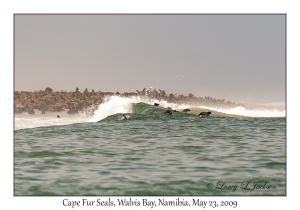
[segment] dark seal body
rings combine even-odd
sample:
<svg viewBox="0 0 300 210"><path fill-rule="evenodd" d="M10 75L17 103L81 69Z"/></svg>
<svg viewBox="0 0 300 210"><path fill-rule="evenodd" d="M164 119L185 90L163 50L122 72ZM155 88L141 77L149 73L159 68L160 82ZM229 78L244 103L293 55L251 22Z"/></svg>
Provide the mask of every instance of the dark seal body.
<svg viewBox="0 0 300 210"><path fill-rule="evenodd" d="M130 119L131 117L131 116L124 114L123 114L121 119Z"/></svg>
<svg viewBox="0 0 300 210"><path fill-rule="evenodd" d="M185 109L181 111L184 112L186 113L190 111L190 109Z"/></svg>
<svg viewBox="0 0 300 210"><path fill-rule="evenodd" d="M201 117L208 116L212 113L210 111L208 112L202 112L197 116L203 116Z"/></svg>
<svg viewBox="0 0 300 210"><path fill-rule="evenodd" d="M165 111L164 114L173 114L173 110L169 109Z"/></svg>

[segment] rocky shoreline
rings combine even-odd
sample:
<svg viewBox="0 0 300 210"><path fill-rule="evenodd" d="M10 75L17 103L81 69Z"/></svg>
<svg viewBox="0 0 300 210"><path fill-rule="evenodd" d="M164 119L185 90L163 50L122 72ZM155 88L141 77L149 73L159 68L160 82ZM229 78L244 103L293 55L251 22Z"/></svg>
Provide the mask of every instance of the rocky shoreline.
<svg viewBox="0 0 300 210"><path fill-rule="evenodd" d="M214 99L208 96L202 97L197 97L190 93L188 96L175 94L172 93L168 94L163 90L150 89L146 90L146 88L140 91L119 93L120 92L109 92L93 91L89 92L87 87L83 93L78 88L73 92L60 91L54 92L51 88L47 87L44 91L42 90L33 92L25 91L14 91L14 114L21 114L25 112L29 114L35 114L35 110L40 110L42 115L48 112L56 112L67 111L68 114L73 114L88 110L92 113L99 104L103 103L106 97L112 96L129 97L141 97L159 101L164 100L170 103L183 104L187 104L191 106L195 106L197 105L230 108L241 106L245 106L242 104L236 104L235 102L225 101L225 99Z"/></svg>

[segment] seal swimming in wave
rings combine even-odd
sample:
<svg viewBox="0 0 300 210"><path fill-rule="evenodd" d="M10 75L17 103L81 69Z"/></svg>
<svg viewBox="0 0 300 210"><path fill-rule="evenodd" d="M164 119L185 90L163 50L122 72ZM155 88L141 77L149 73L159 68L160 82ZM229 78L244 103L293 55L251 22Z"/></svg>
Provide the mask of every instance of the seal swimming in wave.
<svg viewBox="0 0 300 210"><path fill-rule="evenodd" d="M186 113L190 111L190 109L185 109L181 111L184 112Z"/></svg>
<svg viewBox="0 0 300 210"><path fill-rule="evenodd" d="M123 113L123 117L120 119L130 119L131 117L131 116L124 114Z"/></svg>
<svg viewBox="0 0 300 210"><path fill-rule="evenodd" d="M159 104L158 103L154 103L154 106L159 106Z"/></svg>
<svg viewBox="0 0 300 210"><path fill-rule="evenodd" d="M208 116L212 113L210 111L208 112L202 112L197 116L203 116L201 117L205 116Z"/></svg>
<svg viewBox="0 0 300 210"><path fill-rule="evenodd" d="M164 114L173 114L173 110L169 109L165 111Z"/></svg>
<svg viewBox="0 0 300 210"><path fill-rule="evenodd" d="M169 114L173 114L175 112L179 112L177 110L173 110L169 107L167 108L168 110L164 112L164 114L168 113Z"/></svg>
<svg viewBox="0 0 300 210"><path fill-rule="evenodd" d="M172 110L172 108L168 107L166 108L169 109L173 111L174 112L179 112L176 110Z"/></svg>

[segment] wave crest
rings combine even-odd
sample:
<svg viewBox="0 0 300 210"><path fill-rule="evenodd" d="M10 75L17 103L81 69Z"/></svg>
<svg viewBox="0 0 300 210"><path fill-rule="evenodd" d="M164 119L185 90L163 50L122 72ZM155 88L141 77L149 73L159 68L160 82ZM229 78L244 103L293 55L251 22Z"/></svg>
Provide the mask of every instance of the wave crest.
<svg viewBox="0 0 300 210"><path fill-rule="evenodd" d="M45 115L37 115L33 116L27 115L17 115L20 117L15 117L15 130L27 128L31 128L45 126L59 125L63 125L77 123L92 122L96 122L104 119L109 116L114 115L120 113L132 113L149 114L159 112L159 114L163 113L160 108L165 108L169 107L176 110L180 111L187 108L191 108L191 113L196 114L200 114L199 110L203 109L208 110L219 112L215 115L223 116L219 113L224 113L223 117L224 116L232 115L236 115L248 117L285 117L285 110L278 110L274 108L264 108L264 107L253 109L255 108L247 108L240 106L233 108L228 108L204 106L199 105L197 106L193 106L186 104L180 104L170 103L166 101L136 96L130 97L111 96L104 99L104 103L97 106L93 106L81 113L71 116L67 114L59 113L62 117L58 119L56 117L56 113ZM139 107L135 107L133 105L141 102L145 104ZM151 106L155 103L160 103L159 107ZM140 111L136 110L140 108Z"/></svg>

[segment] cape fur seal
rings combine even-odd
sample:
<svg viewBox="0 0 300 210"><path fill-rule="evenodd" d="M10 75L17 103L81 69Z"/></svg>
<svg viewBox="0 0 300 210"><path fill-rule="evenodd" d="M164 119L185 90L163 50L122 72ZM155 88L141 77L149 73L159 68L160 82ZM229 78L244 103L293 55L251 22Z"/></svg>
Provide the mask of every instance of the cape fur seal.
<svg viewBox="0 0 300 210"><path fill-rule="evenodd" d="M154 106L159 106L159 104L158 103L154 103Z"/></svg>
<svg viewBox="0 0 300 210"><path fill-rule="evenodd" d="M179 112L176 110L172 110L172 109L168 107L168 110L165 111L164 114L168 113L169 114L173 114L175 112Z"/></svg>
<svg viewBox="0 0 300 210"><path fill-rule="evenodd" d="M202 112L197 116L203 116L201 117L205 116L208 116L212 113L210 111L208 112Z"/></svg>
<svg viewBox="0 0 300 210"><path fill-rule="evenodd" d="M173 110L169 109L165 111L164 114L173 114Z"/></svg>
<svg viewBox="0 0 300 210"><path fill-rule="evenodd" d="M124 114L123 113L123 117L120 119L130 119L131 117L131 116Z"/></svg>
<svg viewBox="0 0 300 210"><path fill-rule="evenodd" d="M190 109L185 109L181 111L184 112L186 113L190 111Z"/></svg>

